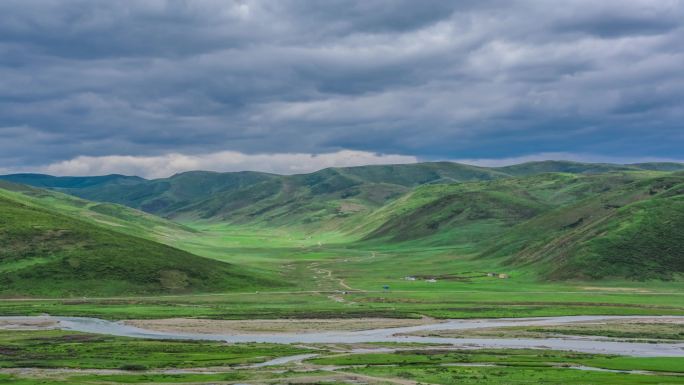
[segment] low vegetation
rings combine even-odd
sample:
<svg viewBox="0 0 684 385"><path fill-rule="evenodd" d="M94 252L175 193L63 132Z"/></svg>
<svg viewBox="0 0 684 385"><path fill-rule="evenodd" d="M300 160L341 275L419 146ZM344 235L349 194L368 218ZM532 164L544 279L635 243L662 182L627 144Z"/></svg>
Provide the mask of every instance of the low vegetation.
<svg viewBox="0 0 684 385"><path fill-rule="evenodd" d="M670 322L666 323L660 322L656 319L651 319L646 322L622 321L615 321L603 323L577 323L570 325L558 325L541 327L525 326L517 326L494 328L463 330L431 331L418 332L413 334L423 336L462 338L551 338L583 336L591 336L606 337L619 340L634 340L638 342L667 342L684 341L684 324Z"/></svg>
<svg viewBox="0 0 684 385"><path fill-rule="evenodd" d="M0 331L0 344L2 351L0 358L0 367L8 368L15 367L101 369L144 370L158 368L180 368L222 366L257 363L278 357L307 353L307 350L288 345L260 344L248 344L230 345L219 342L162 341L103 336L88 334L58 331L40 331L14 332Z"/></svg>
<svg viewBox="0 0 684 385"><path fill-rule="evenodd" d="M435 347L397 344L394 348L405 349L392 353L339 353L339 347L318 346L315 352L321 356L301 364L256 368L250 366L273 358L308 353L312 350L286 345L256 344L229 345L216 342L168 341L144 340L55 331L27 331L23 332L0 332L0 341L3 348L0 358L0 368L31 367L16 374L0 374L0 383L25 384L175 383L257 383L275 381L291 383L340 383L374 382L398 383L405 380L437 384L504 384L533 381L543 384L684 384L684 358L638 358L539 350L444 350ZM175 368L203 368L208 373L164 371ZM87 372L50 371L52 367L91 370ZM114 369L118 372L102 373L96 369Z"/></svg>
<svg viewBox="0 0 684 385"><path fill-rule="evenodd" d="M225 290L268 284L268 279L260 280L237 266L196 256L185 251L99 225L41 207L12 194L0 194L0 295L66 296L95 296L167 293Z"/></svg>

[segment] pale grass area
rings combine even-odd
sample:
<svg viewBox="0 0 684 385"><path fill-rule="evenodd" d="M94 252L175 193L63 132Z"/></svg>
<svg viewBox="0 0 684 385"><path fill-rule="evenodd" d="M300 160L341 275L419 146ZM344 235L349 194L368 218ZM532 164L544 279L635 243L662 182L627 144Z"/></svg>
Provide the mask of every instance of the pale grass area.
<svg viewBox="0 0 684 385"><path fill-rule="evenodd" d="M285 333L308 333L330 331L353 331L412 326L430 324L438 322L431 318L411 319L371 318L337 319L288 319L266 320L221 320L178 318L168 319L138 320L131 320L123 321L127 324L150 330L168 332L219 334L232 335L236 334Z"/></svg>
<svg viewBox="0 0 684 385"><path fill-rule="evenodd" d="M0 330L45 330L56 329L58 325L58 321L51 319L47 318L41 319L43 318L29 317L25 318L19 317L11 319L4 319L0 320Z"/></svg>
<svg viewBox="0 0 684 385"><path fill-rule="evenodd" d="M516 326L481 328L465 330L417 331L406 335L456 338L548 338L565 334L572 335L578 330L583 331L588 335L598 336L609 335L613 332L621 332L647 335L647 333L663 333L674 334L684 330L684 319L680 318L640 318L613 320L592 321L551 324L540 326Z"/></svg>
<svg viewBox="0 0 684 385"><path fill-rule="evenodd" d="M649 293L653 291L651 290L640 288L617 287L609 287L589 286L585 286L581 289L589 291L595 291L618 292L628 292Z"/></svg>

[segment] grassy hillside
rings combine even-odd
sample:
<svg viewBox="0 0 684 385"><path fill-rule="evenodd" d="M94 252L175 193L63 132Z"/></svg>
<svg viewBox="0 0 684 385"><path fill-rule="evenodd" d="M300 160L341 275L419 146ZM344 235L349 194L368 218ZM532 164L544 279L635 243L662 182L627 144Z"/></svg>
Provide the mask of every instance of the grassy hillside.
<svg viewBox="0 0 684 385"><path fill-rule="evenodd" d="M429 162L425 163L394 165L364 166L331 169L345 176L361 181L376 183L385 183L409 187L433 183L447 183L486 180L508 177L508 174L490 168L474 166L449 162ZM327 172L324 170L313 175Z"/></svg>
<svg viewBox="0 0 684 385"><path fill-rule="evenodd" d="M588 277L592 279L611 277L624 277L636 279L671 279L676 274L684 272L684 212L684 196L659 198L633 204L619 210L614 217L594 229L596 237L576 246L573 257L560 267L554 270L552 278L581 278Z"/></svg>
<svg viewBox="0 0 684 385"><path fill-rule="evenodd" d="M682 218L681 193L677 185L683 165L674 163L651 163L628 165L594 164L559 161L545 161L495 168L476 167L446 162L325 169L314 173L288 176L251 172L228 173L190 172L163 179L149 180L117 176L73 178L58 178L35 175L10 176L72 194L106 202L114 202L154 213L217 234L232 234L229 227L260 229L264 234L288 232L288 243L311 245L312 236L318 243L358 241L357 247L375 248L451 247L466 255L487 258L525 269L547 279L595 279L609 277L636 279L671 278L681 272L681 239L676 229ZM79 215L81 220L103 225L114 225L118 231L176 245L221 259L228 254L242 261L250 258L235 254L239 248L225 248L222 242L196 248L188 228L112 203L94 203L56 193L38 190L20 192L40 199L31 203L46 209L58 207L66 213Z"/></svg>
<svg viewBox="0 0 684 385"><path fill-rule="evenodd" d="M634 167L645 170L660 171L667 171L671 172L684 170L684 164L680 163L668 162L653 162L649 163L639 163L628 165Z"/></svg>
<svg viewBox="0 0 684 385"><path fill-rule="evenodd" d="M508 265L521 267L546 279L601 279L605 278L650 279L671 279L684 271L684 207L684 179L683 175L646 172L615 172L607 174L544 174L528 177L456 184L422 186L367 216L354 230L366 233L363 244L370 246L391 243L405 243L405 247L428 246L458 246L462 252L475 254L482 258L507 261Z"/></svg>
<svg viewBox="0 0 684 385"><path fill-rule="evenodd" d="M0 196L21 201L25 204L62 213L96 225L103 225L117 231L154 240L162 240L194 232L191 228L141 211L117 204L93 202L69 195L50 190L42 189L0 180Z"/></svg>
<svg viewBox="0 0 684 385"><path fill-rule="evenodd" d="M473 243L487 240L502 233L508 228L551 210L597 194L602 194L639 179L647 178L652 174L639 172L593 175L551 173L519 178L510 178L479 182L422 186L376 211L363 221L361 229L369 231L364 239L370 240L378 238L387 241L399 241L426 238L432 244L452 244L464 242Z"/></svg>
<svg viewBox="0 0 684 385"><path fill-rule="evenodd" d="M599 163L584 163L568 161L540 161L536 162L530 162L497 168L501 172L511 176L526 176L544 173L551 173L555 172L579 174L590 174L623 171L654 170L653 168L643 168L636 165L622 165ZM645 166L650 164L641 164Z"/></svg>
<svg viewBox="0 0 684 385"><path fill-rule="evenodd" d="M271 225L305 225L309 223L334 222L329 226L336 227L338 222L346 221L348 217L367 213L421 185L484 181L557 172L580 174L590 174L623 171L664 170L669 171L683 169L684 165L673 163L649 163L630 165L593 164L562 161L545 161L495 168L479 167L447 162L439 162L397 165L330 168L309 174L286 176L254 172L221 173L197 171L183 173L167 178L153 180L115 175L96 177L57 177L35 174L21 174L4 176L0 178L40 187L47 187L94 201L117 203L169 218L182 219L202 219L235 223L257 223Z"/></svg>
<svg viewBox="0 0 684 385"><path fill-rule="evenodd" d="M206 219L239 223L266 223L276 225L293 224L304 225L308 223L329 220L371 210L408 191L411 187L427 183L440 183L498 178L507 176L489 169L443 162L405 165L374 166L326 169L310 174L284 176L253 172L221 173L196 171L188 172L157 180L123 179L117 176L100 177L60 178L37 175L17 175L2 177L42 187L48 187L90 200L117 203L170 218L195 219Z"/></svg>
<svg viewBox="0 0 684 385"><path fill-rule="evenodd" d="M22 295L52 296L117 295L211 291L252 288L256 286L273 285L271 281L256 278L242 269L233 265L204 258L149 240L130 235L37 205L34 200L6 190L0 190L0 295Z"/></svg>
<svg viewBox="0 0 684 385"><path fill-rule="evenodd" d="M59 182L61 178L48 177L41 179L36 176L32 179L23 177L18 179L41 186L48 186L61 191L91 200L119 203L155 214L177 219L205 219L238 223L265 223L273 225L297 224L301 225L344 217L360 212L367 212L408 191L414 186L427 183L438 183L499 178L507 176L488 169L449 163L426 163L414 165L375 166L325 169L311 174L284 176L253 172L224 173L202 172L188 172L157 180L120 180L112 177L111 182L91 181L89 177L84 177L81 184L75 183L72 178Z"/></svg>
<svg viewBox="0 0 684 385"><path fill-rule="evenodd" d="M684 273L684 234L681 230L684 223L684 177L680 173L633 181L612 190L590 196L573 204L557 208L516 226L499 236L490 248L483 253L483 257L506 257L511 264L531 266L543 272L546 277L553 279L593 279L615 277L635 279L670 279L680 273Z"/></svg>
<svg viewBox="0 0 684 385"><path fill-rule="evenodd" d="M102 176L76 177L58 177L42 174L25 174L16 174L1 176L0 179L20 184L43 188L76 189L80 189L95 188L99 186L124 185L134 185L145 180L135 176L127 176L115 174Z"/></svg>
<svg viewBox="0 0 684 385"><path fill-rule="evenodd" d="M310 174L284 176L241 189L217 194L208 199L178 210L176 215L199 213L200 218L211 218L238 224L251 223L279 226L323 226L327 229L335 229L352 217L361 217L409 191L414 187L425 184L457 182L475 180L487 180L506 177L505 175L486 169L452 163L442 162L407 165L370 166L326 169Z"/></svg>

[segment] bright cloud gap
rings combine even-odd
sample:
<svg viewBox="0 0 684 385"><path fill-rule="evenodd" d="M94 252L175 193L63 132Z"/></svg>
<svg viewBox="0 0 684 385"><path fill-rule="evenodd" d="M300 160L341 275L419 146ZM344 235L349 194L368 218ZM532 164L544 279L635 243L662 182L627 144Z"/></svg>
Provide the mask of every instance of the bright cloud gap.
<svg viewBox="0 0 684 385"><path fill-rule="evenodd" d="M224 151L199 155L190 155L173 153L157 156L80 156L70 160L58 162L38 168L38 172L54 175L98 175L113 174L136 175L148 178L160 178L187 171L199 170L223 172L236 171L257 171L284 174L308 173L329 167L342 167L366 165L415 163L419 160L413 156L382 154L359 151L342 150L335 152L318 154L296 153L249 154L233 151Z"/></svg>
<svg viewBox="0 0 684 385"><path fill-rule="evenodd" d="M498 167L535 161L558 160L594 163L604 163L623 164L653 162L671 162L684 163L684 159L652 157L610 157L598 155L560 152L549 152L502 158L481 158L427 159L410 155L388 154L349 150L318 154L298 153L249 154L233 151L226 151L197 155L172 153L156 156L111 155L105 156L80 156L67 160L36 167L14 168L0 168L0 173L5 174L26 172L41 173L58 176L88 176L113 174L134 175L152 179L168 177L178 173L197 170L221 172L254 171L288 175L313 172L330 167L346 167L370 165L408 164L426 161L446 161L486 167Z"/></svg>

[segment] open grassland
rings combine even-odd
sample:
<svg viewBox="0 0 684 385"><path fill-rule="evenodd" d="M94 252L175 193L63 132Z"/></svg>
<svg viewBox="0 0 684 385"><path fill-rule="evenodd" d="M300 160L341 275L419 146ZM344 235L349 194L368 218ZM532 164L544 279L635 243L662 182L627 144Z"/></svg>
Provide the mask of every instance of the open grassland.
<svg viewBox="0 0 684 385"><path fill-rule="evenodd" d="M262 344L250 344L228 345L224 343L206 342L139 340L80 333L57 331L2 331L0 335L0 344L2 351L0 358L0 367L7 368L24 367L47 368L112 369L144 370L150 368L178 368L224 366L257 363L278 357L307 353L307 350L288 345Z"/></svg>
<svg viewBox="0 0 684 385"><path fill-rule="evenodd" d="M430 247L348 245L340 234L308 235L249 227L229 227L225 225L191 224L199 231L193 235L178 239L174 246L202 256L236 264L244 268L263 272L289 285L277 289L263 285L239 286L228 292L193 294L42 299L18 299L0 302L0 314L7 315L39 314L93 316L110 319L197 317L224 319L377 317L414 318L425 316L444 318L512 317L594 314L607 315L684 315L684 283L680 281L572 281L566 282L540 281L534 270L516 268L496 260L475 258L468 247ZM507 274L508 278L488 277L487 272ZM405 280L409 276L416 280Z"/></svg>
<svg viewBox="0 0 684 385"><path fill-rule="evenodd" d="M197 316L224 316L228 309L203 309L204 293L218 294L236 318L250 315L250 307L266 295L291 295L278 310L266 306L257 313L269 317L303 315L307 312L357 314L373 312L398 316L470 317L575 314L680 314L682 303L682 233L684 175L629 167L616 167L608 174L576 174L571 171L601 169L608 166L552 163L502 171L440 164L411 167L333 169L290 178L251 173L184 173L165 182L117 177L86 179L23 176L19 179L51 184L65 191L88 189L102 197L134 187L141 190L125 196L151 210L162 203L176 223L112 203L94 203L63 194L4 182L0 191L4 221L0 239L8 253L0 261L5 296L79 298L86 305L93 302L85 297L160 296L159 300L142 298L131 306L170 305L167 295L179 295L178 303L197 303ZM382 183L402 189L402 194L377 199L365 194ZM279 191L265 200L246 193L276 182ZM556 167L556 173L535 174L534 167ZM242 306L231 299L234 294L245 295ZM346 210L362 201L366 210ZM180 317L188 309L178 309Z"/></svg>
<svg viewBox="0 0 684 385"><path fill-rule="evenodd" d="M674 373L684 373L684 358L672 357L664 357L653 358L609 356L545 350L514 349L488 350L451 350L429 349L412 350L408 349L389 353L341 354L312 359L311 362L320 365L349 366L378 366L397 365L405 367L427 365L438 365L445 366L459 364L485 364L509 367L533 367L586 366L596 368L616 370L637 370Z"/></svg>
<svg viewBox="0 0 684 385"><path fill-rule="evenodd" d="M499 385L519 383L526 384L572 384L583 385L590 384L597 385L604 384L608 385L625 384L679 384L684 383L684 378L677 376L669 376L629 374L594 372L568 369L529 367L531 368L491 367L443 367L423 366L409 367L382 367L356 368L351 371L376 378L392 378L404 380L406 384L442 384L447 385L456 384Z"/></svg>
<svg viewBox="0 0 684 385"><path fill-rule="evenodd" d="M140 237L153 235L163 243L174 243L188 228L132 210L136 208L180 222L216 226L213 231L228 230L224 237L209 243L199 240L187 245L200 254L225 258L226 237L234 234L234 228L260 228L264 237L271 232L281 233L281 247L296 246L292 240L303 234L322 243L359 243L371 247L458 247L467 249L480 258L493 258L520 267L534 265L531 269L543 279L676 279L676 274L684 272L681 262L681 234L674 229L681 227L684 175L676 171L682 166L657 164L632 166L562 162L538 162L495 169L441 162L410 165L355 167L323 170L309 174L286 176L258 173L189 172L158 180L114 176L90 178L59 178L41 175L15 175L2 178L57 190L108 203L97 204L56 193L27 187L21 193L40 197L41 204L119 227L119 231L138 231ZM272 248L277 243L265 240ZM255 256L247 251L242 255Z"/></svg>
<svg viewBox="0 0 684 385"><path fill-rule="evenodd" d="M438 384L450 385L455 384L500 385L517 384L542 384L555 385L559 384L596 385L663 385L684 383L684 378L675 376L608 373L550 368L526 368L448 367L429 367L412 367L401 370L396 367L355 369L347 371L323 372L295 372L277 373L260 371L214 374L192 374L108 375L73 376L63 380L57 379L38 379L13 376L0 376L0 384L27 385L79 385L144 383L165 384L284 384L332 385L353 384L397 384L401 385Z"/></svg>
<svg viewBox="0 0 684 385"><path fill-rule="evenodd" d="M659 342L670 340L675 341L684 341L684 322L677 320L665 320L661 321L650 319L642 320L638 319L626 320L595 322L576 323L572 325L555 325L542 327L522 326L505 327L481 329L441 331L426 331L413 333L414 335L465 338L473 337L498 338L550 338L562 336L598 336L624 340L654 341Z"/></svg>

